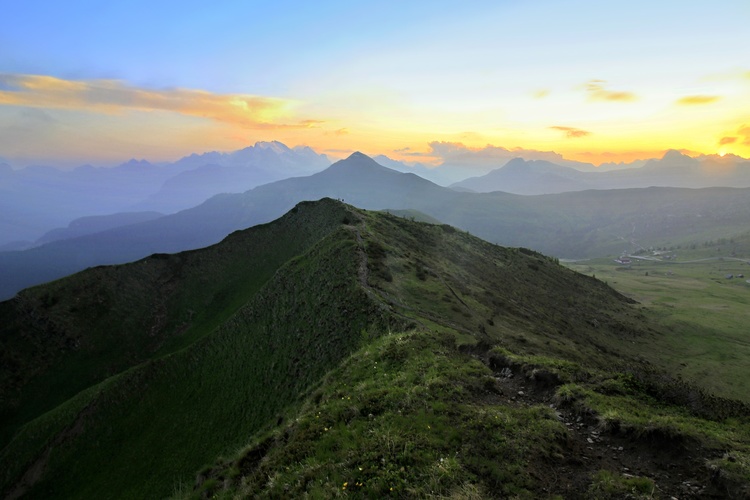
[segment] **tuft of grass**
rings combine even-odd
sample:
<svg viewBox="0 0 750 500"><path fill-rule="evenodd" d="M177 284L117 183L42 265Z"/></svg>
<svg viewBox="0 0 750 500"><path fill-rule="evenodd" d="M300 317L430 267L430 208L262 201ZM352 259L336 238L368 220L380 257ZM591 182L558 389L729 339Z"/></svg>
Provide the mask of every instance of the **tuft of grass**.
<svg viewBox="0 0 750 500"><path fill-rule="evenodd" d="M592 483L588 489L588 493L592 498L603 499L619 499L623 498L644 499L653 499L656 491L656 487L653 481L649 478L634 476L625 476L606 470L601 470L594 475Z"/></svg>

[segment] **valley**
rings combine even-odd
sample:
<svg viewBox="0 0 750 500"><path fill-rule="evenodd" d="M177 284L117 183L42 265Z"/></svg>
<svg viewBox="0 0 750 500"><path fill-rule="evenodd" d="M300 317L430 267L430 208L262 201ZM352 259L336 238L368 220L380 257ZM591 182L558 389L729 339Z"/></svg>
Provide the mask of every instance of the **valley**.
<svg viewBox="0 0 750 500"><path fill-rule="evenodd" d="M750 271L746 252L737 253L741 257L702 257L699 249L693 257L689 251L679 253L677 260L633 260L630 266L619 265L611 259L597 259L565 264L570 268L604 281L617 290L639 302L648 312L652 322L664 325L666 334L644 351L644 356L670 367L673 372L713 392L729 397L750 401L750 386L745 375L750 367L750 339L747 326L750 322L750 284L744 278Z"/></svg>

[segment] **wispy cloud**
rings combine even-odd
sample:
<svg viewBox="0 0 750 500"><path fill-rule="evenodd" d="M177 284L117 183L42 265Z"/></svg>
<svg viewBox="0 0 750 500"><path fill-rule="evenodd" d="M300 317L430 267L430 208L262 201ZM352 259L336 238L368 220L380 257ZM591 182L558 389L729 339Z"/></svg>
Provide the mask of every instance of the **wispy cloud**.
<svg viewBox="0 0 750 500"><path fill-rule="evenodd" d="M532 91L532 96L536 99L542 99L546 97L550 94L550 91L546 89L541 89L533 92Z"/></svg>
<svg viewBox="0 0 750 500"><path fill-rule="evenodd" d="M134 87L118 80L97 80L75 81L40 75L0 74L0 105L21 106L43 108L69 109L108 114L122 112L128 110L155 111L159 110L200 117L250 128L260 129L311 128L322 124L322 120L305 120L286 124L283 118L289 115L294 102L284 99L242 94L218 94L200 90L186 89L174 89L158 90Z"/></svg>
<svg viewBox="0 0 750 500"><path fill-rule="evenodd" d="M705 95L692 95L690 96L686 96L677 100L676 103L679 105L698 105L709 104L717 101L721 99L721 96Z"/></svg>
<svg viewBox="0 0 750 500"><path fill-rule="evenodd" d="M298 124L294 125L294 128L317 128L321 125L325 123L325 121L321 120L308 119L298 122Z"/></svg>
<svg viewBox="0 0 750 500"><path fill-rule="evenodd" d="M591 135L591 132L584 130L572 127L560 126L552 126L548 129L556 130L564 133L567 138L578 138L585 137Z"/></svg>
<svg viewBox="0 0 750 500"><path fill-rule="evenodd" d="M442 160L443 164L471 167L482 166L494 166L501 165L514 158L521 157L527 160L544 160L552 162L565 163L565 159L559 154L552 151L541 151L518 148L509 149L489 144L482 148L471 148L459 142L434 141L429 143L430 152L423 155Z"/></svg>
<svg viewBox="0 0 750 500"><path fill-rule="evenodd" d="M742 138L742 144L750 146L750 126L743 125L743 126L739 128L738 133Z"/></svg>
<svg viewBox="0 0 750 500"><path fill-rule="evenodd" d="M605 88L606 81L593 79L595 80L590 80L584 84L584 88L588 94L591 101L603 101L626 102L637 100L636 94L626 91L613 91Z"/></svg>
<svg viewBox="0 0 750 500"><path fill-rule="evenodd" d="M750 126L744 124L739 127L734 135L722 137L719 141L719 145L737 144L737 143L741 144L745 146L750 146Z"/></svg>

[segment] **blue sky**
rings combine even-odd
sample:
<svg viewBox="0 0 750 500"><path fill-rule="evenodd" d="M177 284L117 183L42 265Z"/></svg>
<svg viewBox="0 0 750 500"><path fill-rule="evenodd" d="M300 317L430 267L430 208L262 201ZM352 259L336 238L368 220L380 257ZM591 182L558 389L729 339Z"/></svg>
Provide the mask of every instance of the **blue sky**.
<svg viewBox="0 0 750 500"><path fill-rule="evenodd" d="M235 149L259 140L278 139L290 144L307 144L320 151L355 150L391 155L406 149L429 159L431 141L462 142L468 147L496 146L554 150L578 159L630 159L674 147L698 153L735 153L750 157L750 137L743 132L750 123L750 48L746 33L750 14L750 1L686 2L507 1L503 2L120 2L13 2L3 7L4 26L0 33L0 111L0 156L24 161L115 161L133 156L167 160L200 149Z"/></svg>

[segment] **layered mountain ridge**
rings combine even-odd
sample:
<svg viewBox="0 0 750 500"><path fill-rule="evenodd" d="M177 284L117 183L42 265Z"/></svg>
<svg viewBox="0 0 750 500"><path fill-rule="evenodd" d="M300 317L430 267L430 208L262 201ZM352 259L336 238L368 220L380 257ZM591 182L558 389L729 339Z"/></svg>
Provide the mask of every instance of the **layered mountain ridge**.
<svg viewBox="0 0 750 500"><path fill-rule="evenodd" d="M218 242L230 232L276 219L301 201L328 197L339 199L365 209L415 210L499 244L526 247L562 258L581 258L620 253L671 240L706 239L717 230L737 231L750 216L750 189L724 188L687 189L661 188L598 190L531 196L524 196L501 192L483 193L462 192L439 186L414 174L398 172L380 165L365 155L358 153L313 175L286 179L257 187L243 193L217 195L198 206L159 218L80 237L54 242L24 251L0 253L0 298L9 298L23 288L58 278L91 266L129 262L157 252L174 252L198 248Z"/></svg>

